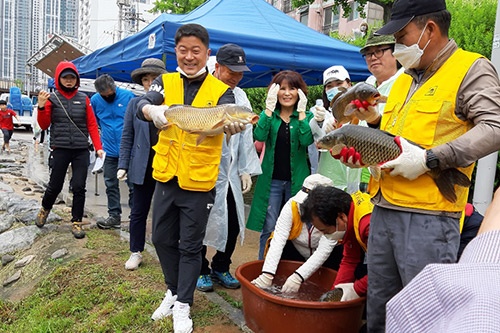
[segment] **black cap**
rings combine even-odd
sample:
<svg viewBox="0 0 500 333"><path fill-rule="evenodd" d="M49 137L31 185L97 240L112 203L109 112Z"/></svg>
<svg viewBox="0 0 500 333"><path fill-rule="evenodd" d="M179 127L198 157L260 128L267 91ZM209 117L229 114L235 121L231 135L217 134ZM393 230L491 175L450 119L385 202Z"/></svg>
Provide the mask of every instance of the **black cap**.
<svg viewBox="0 0 500 333"><path fill-rule="evenodd" d="M381 35L392 35L403 29L412 19L418 16L441 11L446 9L446 4L445 0L396 0L392 7L391 18L389 22L380 29L376 31L376 34Z"/></svg>
<svg viewBox="0 0 500 333"><path fill-rule="evenodd" d="M235 44L225 44L219 49L216 55L216 60L218 64L223 65L227 67L231 70L236 72L251 71L246 65L246 56L244 50L239 46Z"/></svg>
<svg viewBox="0 0 500 333"><path fill-rule="evenodd" d="M0 105L7 105L7 102L4 100L0 100Z"/></svg>
<svg viewBox="0 0 500 333"><path fill-rule="evenodd" d="M67 68L65 69L61 72L60 77L65 77L63 76L71 75L75 77L76 79L77 75L76 72L72 69L71 68Z"/></svg>

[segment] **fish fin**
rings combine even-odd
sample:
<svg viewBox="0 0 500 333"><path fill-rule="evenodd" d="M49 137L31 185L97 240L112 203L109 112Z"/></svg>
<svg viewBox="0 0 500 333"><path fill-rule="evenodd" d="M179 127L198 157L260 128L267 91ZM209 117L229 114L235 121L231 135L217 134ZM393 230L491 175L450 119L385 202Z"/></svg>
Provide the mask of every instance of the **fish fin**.
<svg viewBox="0 0 500 333"><path fill-rule="evenodd" d="M470 187L471 183L470 179L466 175L460 171L454 168L444 169L446 170L433 169L429 172L434 180L439 190L444 197L450 202L455 203L457 199L455 191L455 185L463 187Z"/></svg>
<svg viewBox="0 0 500 333"><path fill-rule="evenodd" d="M381 96L377 99L377 103L386 103L388 98L388 97L384 95L379 95Z"/></svg>
<svg viewBox="0 0 500 333"><path fill-rule="evenodd" d="M222 119L214 125L211 129L216 129L224 125L225 121L225 119Z"/></svg>
<svg viewBox="0 0 500 333"><path fill-rule="evenodd" d="M196 140L196 144L197 146L207 138L207 135L201 134L200 134Z"/></svg>
<svg viewBox="0 0 500 333"><path fill-rule="evenodd" d="M358 119L360 118L354 117L353 116L350 122L350 124L354 125L358 125L360 120Z"/></svg>
<svg viewBox="0 0 500 333"><path fill-rule="evenodd" d="M381 177L382 171L381 172L381 167L377 165L378 166L369 166L368 168L371 175L374 179L374 180L379 181Z"/></svg>
<svg viewBox="0 0 500 333"><path fill-rule="evenodd" d="M344 116L349 116L358 108L353 104L349 103L346 107L344 111Z"/></svg>

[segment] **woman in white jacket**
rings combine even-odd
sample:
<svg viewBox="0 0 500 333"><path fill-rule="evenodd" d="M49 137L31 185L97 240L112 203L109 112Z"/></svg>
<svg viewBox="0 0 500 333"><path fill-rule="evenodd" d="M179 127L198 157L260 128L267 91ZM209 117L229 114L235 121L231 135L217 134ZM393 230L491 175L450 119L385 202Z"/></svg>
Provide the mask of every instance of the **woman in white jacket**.
<svg viewBox="0 0 500 333"><path fill-rule="evenodd" d="M338 240L342 238L343 234L339 233L330 234L317 228L311 223L302 222L300 217L301 213L300 206L308 196L308 192L318 185L333 187L333 181L327 177L319 174L314 174L307 177L304 181L302 189L293 197L287 201L280 214L276 224L274 232L271 236L261 275L251 282L260 288L267 288L271 286L280 260L292 260L305 262L296 271L289 276L281 290L284 293L297 292L302 282L308 279L319 267L323 266L338 270L342 256L342 246L338 244ZM335 225L336 215L333 224Z"/></svg>

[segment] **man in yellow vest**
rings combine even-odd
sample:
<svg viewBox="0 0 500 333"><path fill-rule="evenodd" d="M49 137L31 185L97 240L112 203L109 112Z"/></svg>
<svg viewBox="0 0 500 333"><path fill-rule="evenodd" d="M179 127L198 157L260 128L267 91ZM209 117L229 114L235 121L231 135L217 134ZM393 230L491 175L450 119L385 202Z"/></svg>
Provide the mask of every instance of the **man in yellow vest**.
<svg viewBox="0 0 500 333"><path fill-rule="evenodd" d="M230 88L207 72L206 61L210 55L208 31L199 24L187 24L180 27L175 34L175 51L178 65L177 72L164 74L157 77L146 94L138 103L138 117L145 120L153 121L156 127L161 129L157 144L153 147L155 154L152 165L153 169L153 178L157 181L153 203L153 217L152 240L160 261L168 289L161 304L151 316L154 321L173 314L174 333L192 333L193 327L190 312L195 288L201 267L201 250L208 217L214 202L215 193L214 189L218 174L224 134L209 137L197 146L196 141L198 135L185 132L174 125L168 127L164 114L169 105L182 104L202 107L235 102L234 95ZM243 131L246 127L239 123L232 123L225 130L227 136Z"/></svg>
<svg viewBox="0 0 500 333"><path fill-rule="evenodd" d="M392 8L391 21L375 33L383 35L394 35L396 41L394 55L406 70L394 83L382 116L372 107L360 108L355 113L358 118L366 120L371 127L378 127L395 135L402 150L400 157L381 166L385 171L379 181L370 180L369 189L375 207L372 214L368 247L368 285L367 316L368 332L385 332L386 303L405 286L429 263L452 263L456 261L460 239L459 220L468 198L468 188L455 186L457 200L451 203L440 193L435 182L427 172L434 169L456 168L470 178L476 160L500 149L500 84L497 72L491 62L480 55L462 50L447 36L452 16L446 9L445 0L396 0ZM349 166L363 166L363 157L350 147L345 149L338 158Z"/></svg>

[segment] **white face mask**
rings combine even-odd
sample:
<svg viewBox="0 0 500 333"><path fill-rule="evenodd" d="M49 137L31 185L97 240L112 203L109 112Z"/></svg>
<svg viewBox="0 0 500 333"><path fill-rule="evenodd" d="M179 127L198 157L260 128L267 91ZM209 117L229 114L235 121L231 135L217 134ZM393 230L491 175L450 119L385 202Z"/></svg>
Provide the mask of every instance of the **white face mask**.
<svg viewBox="0 0 500 333"><path fill-rule="evenodd" d="M393 55L400 63L405 69L409 69L418 67L422 56L430 41L430 39L422 50L419 46L420 41L427 26L426 24L416 44L409 46L403 45L405 44L396 43L394 49Z"/></svg>
<svg viewBox="0 0 500 333"><path fill-rule="evenodd" d="M324 234L325 237L330 240L334 240L338 241L344 238L345 231L335 231L334 233L328 234Z"/></svg>
<svg viewBox="0 0 500 333"><path fill-rule="evenodd" d="M200 69L197 73L193 75L189 75L184 72L180 67L177 67L176 70L185 76L189 79L195 78L205 73L207 69L207 68L205 65L204 67Z"/></svg>
<svg viewBox="0 0 500 333"><path fill-rule="evenodd" d="M334 87L326 91L326 95L328 100L331 102L333 99L340 91L338 87Z"/></svg>

